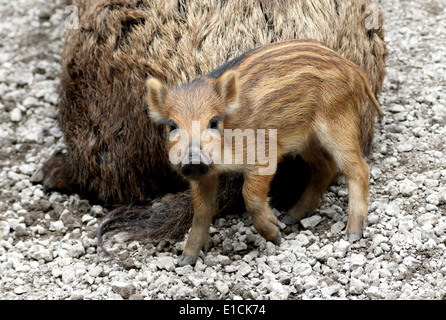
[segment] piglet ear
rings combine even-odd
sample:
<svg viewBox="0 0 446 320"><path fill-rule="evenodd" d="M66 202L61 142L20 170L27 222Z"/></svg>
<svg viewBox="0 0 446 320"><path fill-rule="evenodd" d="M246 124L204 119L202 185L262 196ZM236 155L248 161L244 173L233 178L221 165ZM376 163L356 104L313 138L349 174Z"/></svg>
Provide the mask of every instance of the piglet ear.
<svg viewBox="0 0 446 320"><path fill-rule="evenodd" d="M220 96L224 102L226 110L226 114L231 114L235 112L239 107L239 92L240 90L238 84L238 73L233 70L228 70L221 75L217 78L214 84L214 88Z"/></svg>
<svg viewBox="0 0 446 320"><path fill-rule="evenodd" d="M149 112L149 117L155 122L159 121L164 118L162 115L162 109L164 102L168 89L166 85L159 80L155 78L150 78L146 81L147 95L147 100Z"/></svg>

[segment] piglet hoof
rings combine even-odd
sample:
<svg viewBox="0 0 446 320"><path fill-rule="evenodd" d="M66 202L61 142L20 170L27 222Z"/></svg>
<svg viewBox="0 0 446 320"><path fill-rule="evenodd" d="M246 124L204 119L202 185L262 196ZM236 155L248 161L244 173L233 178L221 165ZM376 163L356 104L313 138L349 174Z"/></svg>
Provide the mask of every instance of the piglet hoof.
<svg viewBox="0 0 446 320"><path fill-rule="evenodd" d="M299 220L290 216L287 215L283 217L281 221L285 224L288 225L292 225L296 224Z"/></svg>
<svg viewBox="0 0 446 320"><path fill-rule="evenodd" d="M355 242L362 238L363 232L367 225L367 219L365 218L358 218L360 219L350 220L348 221L345 233L344 240L348 241L351 243Z"/></svg>
<svg viewBox="0 0 446 320"><path fill-rule="evenodd" d="M181 267L189 265L194 265L197 259L189 256L184 257L183 255L178 262L178 266Z"/></svg>
<svg viewBox="0 0 446 320"><path fill-rule="evenodd" d="M276 245L279 246L281 243L281 235L279 232L278 235L274 238L271 240L270 241Z"/></svg>
<svg viewBox="0 0 446 320"><path fill-rule="evenodd" d="M347 234L344 236L344 240L350 242L348 243L353 243L357 241L362 237L356 234Z"/></svg>

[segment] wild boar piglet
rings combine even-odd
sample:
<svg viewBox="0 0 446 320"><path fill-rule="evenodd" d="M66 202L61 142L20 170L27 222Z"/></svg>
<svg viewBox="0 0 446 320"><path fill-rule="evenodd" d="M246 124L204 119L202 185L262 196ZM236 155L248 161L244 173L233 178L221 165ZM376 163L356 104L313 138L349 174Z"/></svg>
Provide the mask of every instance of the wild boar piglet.
<svg viewBox="0 0 446 320"><path fill-rule="evenodd" d="M366 98L370 98L380 115L382 110L370 88L369 81L358 66L317 41L308 39L289 41L265 45L247 52L229 61L210 73L181 86L170 88L155 78L147 79L147 100L150 118L154 121L164 123L168 126L170 134L166 140L172 165L189 181L193 197L194 215L191 230L179 265L195 263L202 248L207 249L209 241L209 228L217 208L218 177L221 173L236 172L244 174L243 195L246 208L258 233L267 240L279 245L281 237L276 218L268 203L268 194L276 166L285 156L298 154L310 165L311 174L309 183L296 205L290 209L283 221L288 224L295 223L317 208L320 198L338 171L345 176L349 191L347 239L353 241L360 238L367 221L367 208L369 169L363 157L360 144L360 115Z"/></svg>

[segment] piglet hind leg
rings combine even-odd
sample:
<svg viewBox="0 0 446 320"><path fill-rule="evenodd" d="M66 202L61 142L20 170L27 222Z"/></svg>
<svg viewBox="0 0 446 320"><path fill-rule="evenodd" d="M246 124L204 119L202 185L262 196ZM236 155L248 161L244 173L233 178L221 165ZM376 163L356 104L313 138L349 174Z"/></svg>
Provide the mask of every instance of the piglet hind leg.
<svg viewBox="0 0 446 320"><path fill-rule="evenodd" d="M210 246L210 241L209 228L216 210L217 199L218 179L214 177L210 177L191 181L191 190L193 198L194 215L190 232L187 240L186 245L178 264L180 266L191 265L195 264L202 249L206 252Z"/></svg>
<svg viewBox="0 0 446 320"><path fill-rule="evenodd" d="M354 165L347 170L345 170L345 174L348 186L349 195L348 214L349 218L345 232L345 240L352 242L359 240L362 236L363 231L367 225L368 207L367 202L369 190L368 192L369 168L365 161L362 157L357 157Z"/></svg>
<svg viewBox="0 0 446 320"><path fill-rule="evenodd" d="M338 121L344 125L319 127L319 139L323 144L325 149L330 153L337 164L341 173L345 176L349 192L348 215L348 221L345 233L345 239L351 242L358 240L362 237L363 231L367 224L368 208L367 209L368 193L369 169L367 164L363 158L359 142L358 130L355 125L355 122L346 119Z"/></svg>
<svg viewBox="0 0 446 320"><path fill-rule="evenodd" d="M244 198L246 209L252 218L253 224L258 233L265 239L279 246L281 242L281 235L278 226L278 222L269 205L268 200L268 194L270 183L272 179L272 175L259 175L255 173L246 173L242 192Z"/></svg>

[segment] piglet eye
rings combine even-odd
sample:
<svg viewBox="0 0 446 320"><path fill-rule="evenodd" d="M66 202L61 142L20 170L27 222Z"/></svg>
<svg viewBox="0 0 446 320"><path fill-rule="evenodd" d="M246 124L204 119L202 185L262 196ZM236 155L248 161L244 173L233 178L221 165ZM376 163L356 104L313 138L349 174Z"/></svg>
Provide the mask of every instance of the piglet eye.
<svg viewBox="0 0 446 320"><path fill-rule="evenodd" d="M211 118L211 120L209 122L208 127L209 129L213 129L218 130L219 128L219 122L222 118L222 116L218 115Z"/></svg>
<svg viewBox="0 0 446 320"><path fill-rule="evenodd" d="M173 121L171 122L169 122L168 125L169 132L171 132L179 128L178 127Z"/></svg>
<svg viewBox="0 0 446 320"><path fill-rule="evenodd" d="M160 124L164 124L167 125L167 126L169 133L177 129L178 129L178 127L177 125L173 120L169 119L164 119L159 122Z"/></svg>
<svg viewBox="0 0 446 320"><path fill-rule="evenodd" d="M209 124L209 128L212 129L218 129L218 121L216 120L212 120Z"/></svg>
<svg viewBox="0 0 446 320"><path fill-rule="evenodd" d="M171 119L162 119L158 121L157 120L157 124L161 125L165 125L167 128L169 133L177 129L178 129L178 127L176 123Z"/></svg>

